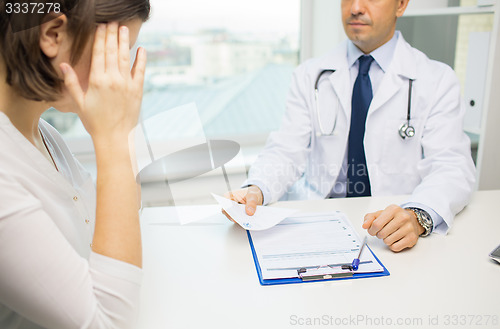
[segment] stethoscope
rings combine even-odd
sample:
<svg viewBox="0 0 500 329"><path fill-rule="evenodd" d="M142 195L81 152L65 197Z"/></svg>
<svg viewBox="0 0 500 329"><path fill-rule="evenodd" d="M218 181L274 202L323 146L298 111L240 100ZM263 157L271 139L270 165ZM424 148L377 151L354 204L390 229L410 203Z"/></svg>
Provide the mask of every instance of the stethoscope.
<svg viewBox="0 0 500 329"><path fill-rule="evenodd" d="M329 69L325 69L320 72L315 82L314 88L315 100L315 107L320 131L317 132L317 136L329 136L334 135L337 123L338 110L337 112L336 110L333 127L330 131L325 133L325 130L322 124L322 121L320 117L319 104L319 83L322 76L326 73L333 73L337 70ZM400 127L398 132L402 139L410 138L415 136L415 128L411 124L411 111L412 89L414 79L409 79L408 105L407 114L407 120Z"/></svg>

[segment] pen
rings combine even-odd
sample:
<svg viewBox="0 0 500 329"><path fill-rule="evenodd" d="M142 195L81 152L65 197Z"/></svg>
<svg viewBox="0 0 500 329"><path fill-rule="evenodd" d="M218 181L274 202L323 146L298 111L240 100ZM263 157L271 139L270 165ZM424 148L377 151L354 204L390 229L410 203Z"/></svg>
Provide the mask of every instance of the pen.
<svg viewBox="0 0 500 329"><path fill-rule="evenodd" d="M359 251L358 257L353 260L352 263L352 268L354 271L358 270L360 262L360 257L363 249L366 243L366 235L363 240L362 244Z"/></svg>

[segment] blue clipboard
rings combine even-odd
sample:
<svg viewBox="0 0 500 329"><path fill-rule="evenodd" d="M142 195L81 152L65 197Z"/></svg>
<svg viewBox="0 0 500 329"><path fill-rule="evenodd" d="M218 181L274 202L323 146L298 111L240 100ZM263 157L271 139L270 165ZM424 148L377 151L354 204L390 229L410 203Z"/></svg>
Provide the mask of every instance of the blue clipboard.
<svg viewBox="0 0 500 329"><path fill-rule="evenodd" d="M363 273L356 273L349 277L345 277L328 279L324 279L312 281L305 281L298 277L296 278L272 279L263 279L261 269L254 246L251 236L251 232L247 230L247 234L252 252L253 257L259 280L260 284L264 286L268 285L291 284L322 281L342 280L353 279L366 278L388 276L391 274L387 269L376 256L369 247L367 244L367 246L370 250L377 261L383 268L384 270L383 272Z"/></svg>

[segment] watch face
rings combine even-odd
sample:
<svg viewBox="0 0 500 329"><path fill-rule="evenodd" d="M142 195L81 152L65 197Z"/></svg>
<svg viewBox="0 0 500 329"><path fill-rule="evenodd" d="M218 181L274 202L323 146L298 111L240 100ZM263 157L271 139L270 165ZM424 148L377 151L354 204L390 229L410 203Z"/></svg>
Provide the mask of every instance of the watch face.
<svg viewBox="0 0 500 329"><path fill-rule="evenodd" d="M420 225L425 229L425 232L421 235L424 236L428 236L432 231L433 225L432 218L429 217L426 212L418 208L411 208L414 212Z"/></svg>
<svg viewBox="0 0 500 329"><path fill-rule="evenodd" d="M431 217L423 210L419 208L413 207L408 207L409 210L413 211L420 225L425 229L425 234L424 232L423 236L427 236L428 235L432 232L433 226L433 222Z"/></svg>
<svg viewBox="0 0 500 329"><path fill-rule="evenodd" d="M421 212L421 216L423 221L427 224L430 225L432 225L432 221L430 217L425 213Z"/></svg>

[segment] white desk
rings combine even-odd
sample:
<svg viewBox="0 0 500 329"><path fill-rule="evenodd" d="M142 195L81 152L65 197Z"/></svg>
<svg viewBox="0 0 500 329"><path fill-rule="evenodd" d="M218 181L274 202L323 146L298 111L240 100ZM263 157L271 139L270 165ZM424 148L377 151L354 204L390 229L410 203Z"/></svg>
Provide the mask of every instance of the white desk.
<svg viewBox="0 0 500 329"><path fill-rule="evenodd" d="M246 232L219 214L205 220L181 226L171 216L173 208L150 208L143 211L144 276L139 329L221 328L375 328L389 327L396 328L500 328L500 265L488 259L488 253L500 243L500 220L499 215L500 191L485 191L476 193L470 205L458 216L448 236L433 235L420 239L415 248L399 253L393 253L377 238L369 236L368 244L391 273L388 277L269 286L261 286L258 280ZM279 203L280 207L291 207L308 211L340 210L347 214L358 233L362 234L361 223L364 214L404 200L404 197L371 198L323 200ZM316 325L306 325L319 320ZM207 206L207 212L214 207Z"/></svg>

